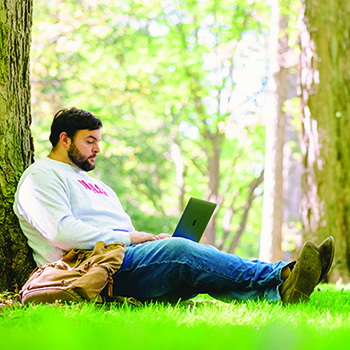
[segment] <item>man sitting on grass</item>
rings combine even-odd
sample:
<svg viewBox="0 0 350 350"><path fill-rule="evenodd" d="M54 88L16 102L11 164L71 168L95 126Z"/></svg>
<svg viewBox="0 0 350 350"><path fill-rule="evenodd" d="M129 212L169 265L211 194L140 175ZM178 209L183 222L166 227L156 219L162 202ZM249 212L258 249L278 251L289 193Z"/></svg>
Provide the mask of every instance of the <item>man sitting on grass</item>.
<svg viewBox="0 0 350 350"><path fill-rule="evenodd" d="M243 300L263 298L273 302L281 300L285 303L293 303L303 300L307 301L317 284L326 276L332 263L334 252L334 242L332 237L327 238L319 247L312 242L305 242L296 264L281 261L274 264L240 258L236 255L224 253L211 246L199 244L183 238L175 238L163 233L156 235L149 233L135 231L129 216L124 211L115 192L102 182L89 176L87 172L95 168L95 161L100 149L102 121L90 113L74 108L59 110L54 117L51 128L50 140L53 147L47 158L36 162L25 171L19 183L15 198L14 210L19 219L21 227L33 251L36 263L40 265L60 259L65 251L72 249L92 249L97 241L102 241L108 244L117 241L125 243L127 247L121 268L114 276L114 295L133 297L141 301L150 300L174 301L187 299L204 292L220 300Z"/></svg>

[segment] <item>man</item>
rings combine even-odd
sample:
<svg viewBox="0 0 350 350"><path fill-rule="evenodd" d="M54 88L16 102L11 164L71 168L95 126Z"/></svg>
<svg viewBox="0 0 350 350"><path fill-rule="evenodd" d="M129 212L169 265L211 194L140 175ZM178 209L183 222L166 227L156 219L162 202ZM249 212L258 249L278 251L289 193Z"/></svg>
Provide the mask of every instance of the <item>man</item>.
<svg viewBox="0 0 350 350"><path fill-rule="evenodd" d="M97 241L103 241L107 244L119 241L128 245L121 268L114 276L114 295L133 297L140 300L166 300L171 301L190 298L200 293L207 293L221 300L242 300L264 298L270 301L297 302L301 300L308 300L315 287L327 274L332 263L334 251L334 240L330 237L319 246L311 242L306 242L296 264L281 261L274 264L247 260L234 255L224 253L211 246L199 244L182 238L173 238L166 234L154 234L135 231L130 218L123 209L115 192L102 182L89 176L87 172L95 168L96 157L100 151L101 132L102 122L92 114L75 108L61 110L57 112L52 123L50 138L52 149L48 157L33 164L24 173L19 183L15 198L14 210L33 250L36 263L40 265L60 259L65 251L75 248L80 249L92 249Z"/></svg>

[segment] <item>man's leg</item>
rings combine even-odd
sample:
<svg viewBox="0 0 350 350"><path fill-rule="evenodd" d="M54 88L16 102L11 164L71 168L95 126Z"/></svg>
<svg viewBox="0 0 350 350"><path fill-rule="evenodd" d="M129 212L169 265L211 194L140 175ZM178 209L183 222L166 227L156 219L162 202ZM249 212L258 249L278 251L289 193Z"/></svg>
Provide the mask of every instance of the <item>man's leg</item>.
<svg viewBox="0 0 350 350"><path fill-rule="evenodd" d="M279 287L282 283L281 269L289 263L285 262L279 262L275 264L253 261L230 254L224 253L211 246L203 245L181 238L171 238L132 246L127 248L125 257L121 268L114 276L114 295L133 297L140 300L156 299L173 301L180 298L187 299L197 294L207 293L220 300L242 300L264 298L270 301L280 301Z"/></svg>

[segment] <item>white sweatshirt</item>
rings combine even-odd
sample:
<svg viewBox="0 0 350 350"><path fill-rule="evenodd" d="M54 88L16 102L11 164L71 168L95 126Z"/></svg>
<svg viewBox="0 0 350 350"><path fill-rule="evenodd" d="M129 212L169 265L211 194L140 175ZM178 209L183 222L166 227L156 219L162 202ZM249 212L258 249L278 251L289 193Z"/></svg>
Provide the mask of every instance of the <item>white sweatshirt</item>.
<svg viewBox="0 0 350 350"><path fill-rule="evenodd" d="M19 219L22 230L28 239L28 243L34 251L34 258L37 264L41 265L58 260L62 257L63 252L74 248L83 249L92 249L97 241L103 241L108 244L119 240L129 246L130 242L129 232L135 231L130 218L124 211L118 198L114 191L102 182L91 177L87 173L67 164L47 158L37 161L24 172L20 180L15 197L14 210Z"/></svg>

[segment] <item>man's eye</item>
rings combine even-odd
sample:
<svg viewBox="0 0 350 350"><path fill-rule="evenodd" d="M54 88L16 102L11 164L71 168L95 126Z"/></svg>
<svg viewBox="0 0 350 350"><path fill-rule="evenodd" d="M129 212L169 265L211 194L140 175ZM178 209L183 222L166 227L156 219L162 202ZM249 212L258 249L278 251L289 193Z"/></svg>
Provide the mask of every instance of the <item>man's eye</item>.
<svg viewBox="0 0 350 350"><path fill-rule="evenodd" d="M92 141L87 141L88 144L92 144L94 142Z"/></svg>

